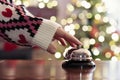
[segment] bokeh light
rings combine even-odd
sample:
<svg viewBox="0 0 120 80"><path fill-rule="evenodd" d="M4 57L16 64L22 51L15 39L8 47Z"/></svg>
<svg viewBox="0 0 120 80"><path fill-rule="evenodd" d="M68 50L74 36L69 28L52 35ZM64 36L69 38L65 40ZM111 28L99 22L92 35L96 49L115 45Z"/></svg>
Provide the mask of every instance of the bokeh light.
<svg viewBox="0 0 120 80"><path fill-rule="evenodd" d="M81 2L81 5L87 9L89 9L91 6L92 5L88 2L84 0Z"/></svg>
<svg viewBox="0 0 120 80"><path fill-rule="evenodd" d="M74 6L71 4L67 4L67 10L71 12L74 11Z"/></svg>
<svg viewBox="0 0 120 80"><path fill-rule="evenodd" d="M99 36L98 39L100 42L104 42L105 40L104 36Z"/></svg>
<svg viewBox="0 0 120 80"><path fill-rule="evenodd" d="M41 2L38 4L39 9L40 8L44 8L45 7L45 3Z"/></svg>
<svg viewBox="0 0 120 80"><path fill-rule="evenodd" d="M94 40L93 38L89 40L90 44L93 44L91 45L95 44L96 40L95 42L95 38Z"/></svg>
<svg viewBox="0 0 120 80"><path fill-rule="evenodd" d="M92 47L92 51L95 56L97 56L101 53L100 52L95 46L93 49Z"/></svg>
<svg viewBox="0 0 120 80"><path fill-rule="evenodd" d="M113 39L111 40L118 41L119 39L119 35L117 33L113 33L111 37Z"/></svg>
<svg viewBox="0 0 120 80"><path fill-rule="evenodd" d="M57 58L57 59L61 58L61 53L60 52L56 52L55 54L55 58Z"/></svg>

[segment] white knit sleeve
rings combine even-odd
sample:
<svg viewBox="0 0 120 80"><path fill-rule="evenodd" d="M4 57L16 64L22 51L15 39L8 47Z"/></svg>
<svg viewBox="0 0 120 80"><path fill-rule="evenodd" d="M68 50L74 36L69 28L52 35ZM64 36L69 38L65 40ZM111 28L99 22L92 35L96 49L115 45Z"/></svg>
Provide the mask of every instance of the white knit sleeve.
<svg viewBox="0 0 120 80"><path fill-rule="evenodd" d="M61 27L61 25L55 22L45 19L43 19L43 21L40 26L32 41L33 44L39 46L44 49L47 50L48 47L51 42L56 31L58 27Z"/></svg>

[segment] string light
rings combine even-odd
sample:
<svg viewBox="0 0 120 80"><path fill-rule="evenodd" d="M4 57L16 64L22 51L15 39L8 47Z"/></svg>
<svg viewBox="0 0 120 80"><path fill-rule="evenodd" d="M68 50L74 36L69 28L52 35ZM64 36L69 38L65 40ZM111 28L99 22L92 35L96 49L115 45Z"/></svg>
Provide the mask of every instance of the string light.
<svg viewBox="0 0 120 80"><path fill-rule="evenodd" d="M111 40L118 41L119 39L119 35L117 33L113 33L111 37L113 39Z"/></svg>
<svg viewBox="0 0 120 80"><path fill-rule="evenodd" d="M61 22L62 25L66 25L67 23L68 22L64 19L62 19Z"/></svg>
<svg viewBox="0 0 120 80"><path fill-rule="evenodd" d="M92 13L87 13L87 15L86 15L88 19L92 18L93 14L92 16Z"/></svg>
<svg viewBox="0 0 120 80"><path fill-rule="evenodd" d="M96 58L95 61L101 61L101 59L100 58Z"/></svg>
<svg viewBox="0 0 120 80"><path fill-rule="evenodd" d="M104 36L99 36L98 39L100 42L104 42L105 40Z"/></svg>
<svg viewBox="0 0 120 80"><path fill-rule="evenodd" d="M110 52L106 52L105 55L106 58L110 58L112 56Z"/></svg>
<svg viewBox="0 0 120 80"><path fill-rule="evenodd" d="M51 2L47 3L47 8L53 8L53 6Z"/></svg>
<svg viewBox="0 0 120 80"><path fill-rule="evenodd" d="M95 42L95 38L94 40L93 38L89 40L90 44L93 44L91 45L95 44L96 40Z"/></svg>
<svg viewBox="0 0 120 80"><path fill-rule="evenodd" d="M53 0L52 3L52 4L54 7L58 5L58 2L55 0Z"/></svg>
<svg viewBox="0 0 120 80"><path fill-rule="evenodd" d="M44 8L45 6L46 5L42 2L41 1L38 5L39 8Z"/></svg>
<svg viewBox="0 0 120 80"><path fill-rule="evenodd" d="M92 51L95 56L97 56L101 53L100 52L95 46L93 49L92 47Z"/></svg>
<svg viewBox="0 0 120 80"><path fill-rule="evenodd" d="M82 46L86 49L89 49L90 45L89 40L89 38L82 38L81 42L82 40L84 45Z"/></svg>
<svg viewBox="0 0 120 80"><path fill-rule="evenodd" d="M113 26L108 27L106 29L106 33L110 34L116 31L116 28Z"/></svg>
<svg viewBox="0 0 120 80"><path fill-rule="evenodd" d="M82 28L83 31L88 31L88 26L85 26L85 24Z"/></svg>
<svg viewBox="0 0 120 80"><path fill-rule="evenodd" d="M67 4L67 10L71 12L74 11L74 6L71 4Z"/></svg>
<svg viewBox="0 0 120 80"><path fill-rule="evenodd" d="M75 35L75 31L74 30L70 30L69 33L70 34L74 36Z"/></svg>
<svg viewBox="0 0 120 80"><path fill-rule="evenodd" d="M114 54L117 55L119 55L120 51L120 47L117 47L117 46L112 50L114 50Z"/></svg>
<svg viewBox="0 0 120 80"><path fill-rule="evenodd" d="M48 0L43 0L44 4L45 3L48 3L50 1ZM42 0L41 0L41 1L42 1Z"/></svg>
<svg viewBox="0 0 120 80"><path fill-rule="evenodd" d="M76 30L80 29L80 25L77 23L74 25Z"/></svg>
<svg viewBox="0 0 120 80"><path fill-rule="evenodd" d="M81 2L81 5L87 9L89 9L91 6L92 5L88 2L84 0L84 1Z"/></svg>
<svg viewBox="0 0 120 80"><path fill-rule="evenodd" d="M108 17L104 17L103 20L103 22L107 23L109 21Z"/></svg>
<svg viewBox="0 0 120 80"><path fill-rule="evenodd" d="M55 16L51 16L50 19L52 21L56 21L56 17Z"/></svg>
<svg viewBox="0 0 120 80"><path fill-rule="evenodd" d="M118 61L117 57L115 56L114 56L110 59L113 61Z"/></svg>
<svg viewBox="0 0 120 80"><path fill-rule="evenodd" d="M110 19L109 22L112 26L116 26L117 24L117 23L114 19Z"/></svg>
<svg viewBox="0 0 120 80"><path fill-rule="evenodd" d="M58 59L61 58L61 53L60 52L56 52L54 56L56 56L54 57Z"/></svg>
<svg viewBox="0 0 120 80"><path fill-rule="evenodd" d="M100 14L96 14L95 17L96 20L100 20L101 19L101 15Z"/></svg>
<svg viewBox="0 0 120 80"><path fill-rule="evenodd" d="M67 20L67 24L68 22L69 24L73 22L73 19L72 18L68 18Z"/></svg>
<svg viewBox="0 0 120 80"><path fill-rule="evenodd" d="M81 4L79 0L76 2L76 6L78 7L81 7Z"/></svg>

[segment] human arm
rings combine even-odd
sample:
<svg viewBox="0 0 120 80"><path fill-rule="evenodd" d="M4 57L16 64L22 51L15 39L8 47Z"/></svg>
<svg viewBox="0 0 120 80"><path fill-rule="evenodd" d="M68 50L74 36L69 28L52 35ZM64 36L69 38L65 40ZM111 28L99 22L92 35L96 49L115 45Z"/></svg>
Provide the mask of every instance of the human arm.
<svg viewBox="0 0 120 80"><path fill-rule="evenodd" d="M0 36L1 36L6 40L13 43L24 46L38 46L42 48L43 49L47 50L52 53L54 52L53 47L55 46L51 44L51 42L54 38L55 39L59 40L64 45L66 40L68 42L73 46L74 45L81 44L76 38L72 36L67 33L62 29L60 29L61 25L59 25L59 24L46 19L36 17L31 14L22 6L18 6L12 5L2 0L0 0L0 9L1 7L0 13L1 11L0 18Z"/></svg>

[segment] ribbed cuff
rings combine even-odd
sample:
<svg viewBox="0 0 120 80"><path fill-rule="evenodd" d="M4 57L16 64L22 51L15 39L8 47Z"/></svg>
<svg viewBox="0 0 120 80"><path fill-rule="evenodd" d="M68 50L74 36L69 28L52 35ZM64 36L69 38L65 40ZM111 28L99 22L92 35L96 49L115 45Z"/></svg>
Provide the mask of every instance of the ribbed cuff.
<svg viewBox="0 0 120 80"><path fill-rule="evenodd" d="M47 50L48 47L51 42L56 31L58 27L61 27L61 25L55 22L45 19L43 19L43 21L38 30L32 41L32 44L39 46L44 49Z"/></svg>

